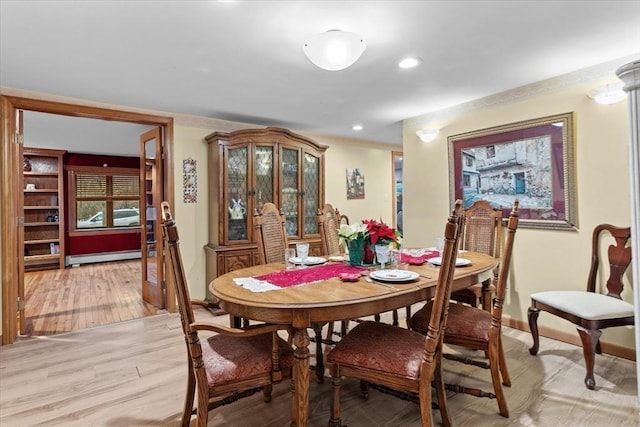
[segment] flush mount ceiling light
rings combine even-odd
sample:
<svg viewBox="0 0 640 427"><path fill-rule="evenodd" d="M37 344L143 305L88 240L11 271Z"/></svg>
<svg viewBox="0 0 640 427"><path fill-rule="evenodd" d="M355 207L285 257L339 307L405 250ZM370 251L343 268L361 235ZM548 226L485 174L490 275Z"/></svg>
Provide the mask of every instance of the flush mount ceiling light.
<svg viewBox="0 0 640 427"><path fill-rule="evenodd" d="M404 69L408 69L416 67L422 64L422 59L417 57L409 57L402 59L398 64L399 67Z"/></svg>
<svg viewBox="0 0 640 427"><path fill-rule="evenodd" d="M607 105L616 103L625 99L626 95L622 88L624 83L620 82L605 85L590 91L587 95L598 103Z"/></svg>
<svg viewBox="0 0 640 427"><path fill-rule="evenodd" d="M439 133L439 129L422 129L417 131L416 130L416 135L419 137L421 141L425 142L429 142L434 140L438 134Z"/></svg>
<svg viewBox="0 0 640 427"><path fill-rule="evenodd" d="M360 58L366 47L366 43L363 38L353 33L336 30L331 30L314 36L303 44L303 50L305 54L311 62L320 68L330 71L335 71L344 69L352 65Z"/></svg>

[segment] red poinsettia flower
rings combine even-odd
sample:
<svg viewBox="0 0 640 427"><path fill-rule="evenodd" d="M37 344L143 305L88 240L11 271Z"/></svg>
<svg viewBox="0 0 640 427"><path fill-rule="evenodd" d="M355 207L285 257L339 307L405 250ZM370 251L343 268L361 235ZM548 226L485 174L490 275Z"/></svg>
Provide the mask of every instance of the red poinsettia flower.
<svg viewBox="0 0 640 427"><path fill-rule="evenodd" d="M379 242L393 242L397 241L398 237L394 229L390 227L381 220L377 221L373 219L366 219L361 221L367 228L369 239L373 246Z"/></svg>

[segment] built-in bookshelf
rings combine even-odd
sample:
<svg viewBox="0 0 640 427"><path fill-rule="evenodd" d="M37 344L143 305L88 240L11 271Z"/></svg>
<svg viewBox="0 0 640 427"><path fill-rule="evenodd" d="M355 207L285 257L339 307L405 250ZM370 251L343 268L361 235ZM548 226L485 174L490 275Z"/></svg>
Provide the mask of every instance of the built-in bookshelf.
<svg viewBox="0 0 640 427"><path fill-rule="evenodd" d="M23 219L24 229L23 238L24 262L25 270L64 268L65 264L64 257L64 217L63 212L64 202L63 179L63 156L66 151L60 150L41 149L25 147L23 151Z"/></svg>

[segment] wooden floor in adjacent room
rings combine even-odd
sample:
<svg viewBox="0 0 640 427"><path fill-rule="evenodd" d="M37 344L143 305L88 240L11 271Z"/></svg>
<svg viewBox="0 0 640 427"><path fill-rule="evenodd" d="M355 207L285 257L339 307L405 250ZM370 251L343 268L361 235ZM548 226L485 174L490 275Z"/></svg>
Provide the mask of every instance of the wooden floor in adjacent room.
<svg viewBox="0 0 640 427"><path fill-rule="evenodd" d="M178 314L163 314L131 321L47 337L22 338L13 345L0 347L0 426L17 427L40 425L72 427L77 426L179 426L186 384L186 350ZM540 354L532 357L528 352L531 341L530 334L505 327L504 344L513 386L505 389L511 417L507 420L498 414L495 400L451 393L448 400L454 425L459 427L496 426L610 426L623 427L640 425L635 362L606 355L597 355L595 371L597 386L594 392L584 387L584 360L579 347L541 337ZM418 405L372 390L368 401L360 398L358 381L346 380L342 389L343 423L351 427L417 427L421 425ZM289 427L291 398L288 381L275 385L272 402L264 403L258 394L212 411L208 425L212 427ZM491 389L489 371L445 360L445 381ZM323 384L311 383L309 426L327 426L332 385L327 378ZM215 317L199 309L196 317L228 324L228 316ZM439 415L436 411L436 425L441 425Z"/></svg>
<svg viewBox="0 0 640 427"><path fill-rule="evenodd" d="M141 260L131 260L89 264L61 269L25 272L25 330L23 336L46 336L144 317L156 314L155 308L143 302L141 291Z"/></svg>

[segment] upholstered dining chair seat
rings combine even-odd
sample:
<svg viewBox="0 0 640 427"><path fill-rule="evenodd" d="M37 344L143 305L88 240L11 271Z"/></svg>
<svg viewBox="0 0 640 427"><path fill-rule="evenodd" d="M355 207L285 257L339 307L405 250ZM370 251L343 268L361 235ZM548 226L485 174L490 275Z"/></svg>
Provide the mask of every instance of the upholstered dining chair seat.
<svg viewBox="0 0 640 427"><path fill-rule="evenodd" d="M341 339L340 345L331 350L327 356L327 363L337 363L343 366L355 366L373 371L388 373L410 379L418 379L421 358L425 339L424 335L406 329L391 325L377 322L366 321L360 323Z"/></svg>
<svg viewBox="0 0 640 427"><path fill-rule="evenodd" d="M210 386L222 384L226 382L237 382L241 378L247 378L271 372L273 368L272 359L272 337L269 333L256 336L241 338L219 335L212 336L201 342L203 362L206 368L207 381ZM290 369L293 364L293 352L291 347L283 338L278 338L280 365L282 369Z"/></svg>
<svg viewBox="0 0 640 427"><path fill-rule="evenodd" d="M633 316L633 305L620 299L597 293L580 291L547 291L532 294L531 299L539 302L559 309L563 311L588 320L597 320L619 318L623 318Z"/></svg>
<svg viewBox="0 0 640 427"><path fill-rule="evenodd" d="M483 310L479 310L474 307L458 304L450 304L449 309L449 315L445 331L445 342L460 338L482 342L488 342L491 319L491 313ZM410 328L423 334L427 334L429 320L431 315L432 303L431 301L413 315L410 321Z"/></svg>

